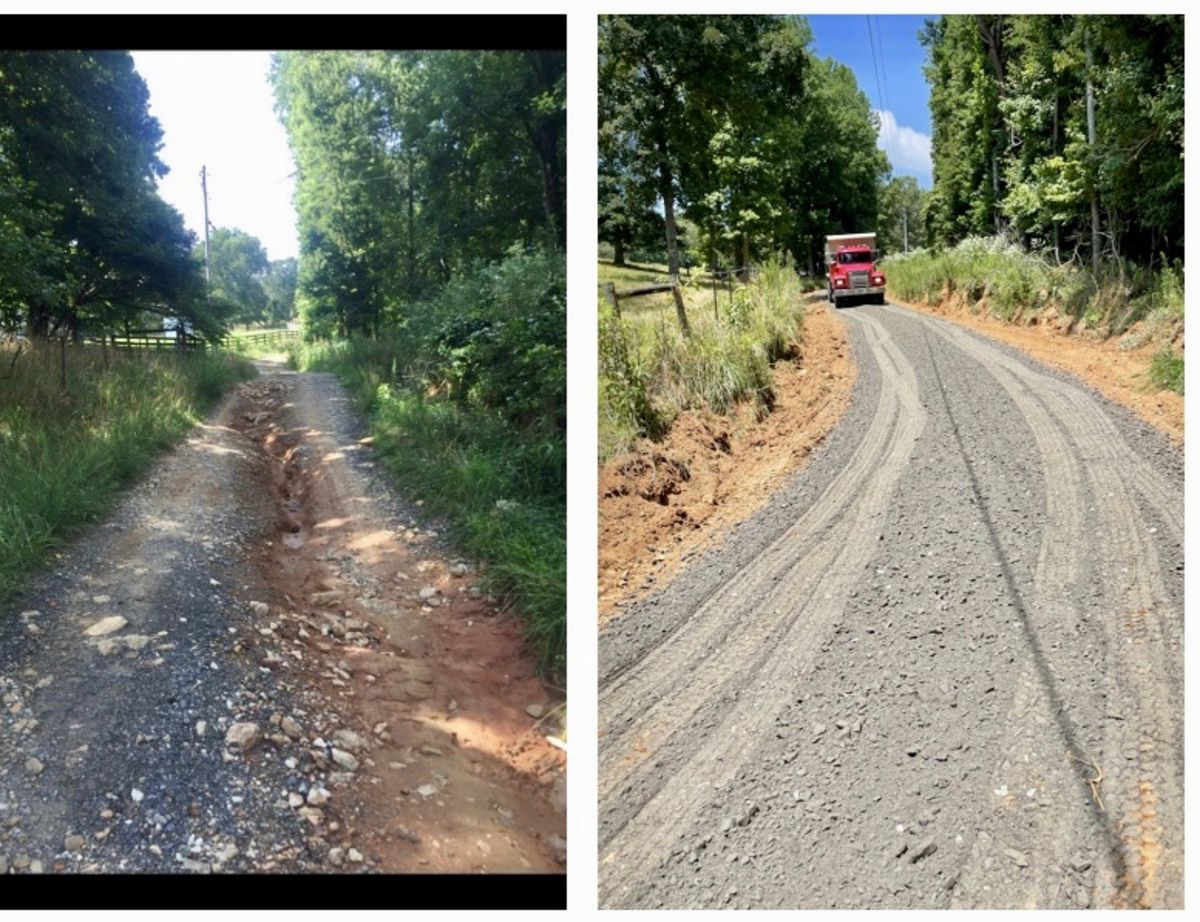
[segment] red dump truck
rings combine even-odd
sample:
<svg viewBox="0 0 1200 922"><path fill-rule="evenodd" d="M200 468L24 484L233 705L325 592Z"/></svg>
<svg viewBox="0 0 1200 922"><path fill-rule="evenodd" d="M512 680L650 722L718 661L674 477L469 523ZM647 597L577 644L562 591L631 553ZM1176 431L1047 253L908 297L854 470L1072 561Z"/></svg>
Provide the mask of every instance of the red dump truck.
<svg viewBox="0 0 1200 922"><path fill-rule="evenodd" d="M875 233L829 235L825 239L826 270L828 282L829 302L838 307L850 300L857 298L872 300L879 304L885 303L885 276L876 264Z"/></svg>

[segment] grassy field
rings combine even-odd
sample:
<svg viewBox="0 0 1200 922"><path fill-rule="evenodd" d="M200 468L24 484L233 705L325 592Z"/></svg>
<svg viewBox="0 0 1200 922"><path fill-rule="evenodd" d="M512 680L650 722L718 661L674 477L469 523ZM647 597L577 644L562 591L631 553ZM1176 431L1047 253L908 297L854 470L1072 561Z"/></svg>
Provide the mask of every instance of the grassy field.
<svg viewBox="0 0 1200 922"><path fill-rule="evenodd" d="M601 461L627 450L640 437L654 437L666 431L681 410L704 407L723 413L739 400L755 400L768 409L773 400L771 364L791 352L802 333L802 281L791 268L767 264L747 283L734 282L733 289L718 287L714 297L710 276L697 274L680 278L692 335L685 336L678 321L672 295L668 292L621 301L621 317L615 314L604 295L600 294L600 378L599 445ZM601 261L599 268L600 284L613 280L619 291L665 279L665 267L618 268Z"/></svg>
<svg viewBox="0 0 1200 922"><path fill-rule="evenodd" d="M67 388L62 388L58 346L44 346L16 357L12 347L0 348L0 602L12 597L29 571L71 535L74 528L97 518L108 508L116 491L143 471L161 451L174 443L207 412L232 382L253 375L253 368L238 358L217 353L203 353L180 356L110 350L106 357L98 347L71 347L67 354Z"/></svg>
<svg viewBox="0 0 1200 922"><path fill-rule="evenodd" d="M883 263L889 290L902 300L925 300L933 303L960 294L971 306L986 303L988 312L1010 322L1019 322L1050 308L1070 319L1072 329L1089 330L1103 337L1121 336L1121 347L1133 348L1154 341L1172 342L1182 325L1184 309L1183 266L1171 266L1155 271L1126 264L1110 264L1098 273L1070 265L1055 266L999 238L970 238L950 249L938 252L923 250L888 257ZM1166 344L1155 359L1151 377L1156 385L1183 393L1182 351Z"/></svg>

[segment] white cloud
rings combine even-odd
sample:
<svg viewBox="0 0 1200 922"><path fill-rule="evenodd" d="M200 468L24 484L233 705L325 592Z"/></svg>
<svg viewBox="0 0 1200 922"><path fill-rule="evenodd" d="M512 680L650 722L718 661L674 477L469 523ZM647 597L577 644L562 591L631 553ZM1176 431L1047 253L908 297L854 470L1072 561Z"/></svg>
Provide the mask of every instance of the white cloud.
<svg viewBox="0 0 1200 922"><path fill-rule="evenodd" d="M899 175L911 174L921 179L930 180L932 174L931 137L910 127L898 124L893 113L888 110L877 111L881 122L877 140L878 148L888 153L892 164L894 174Z"/></svg>

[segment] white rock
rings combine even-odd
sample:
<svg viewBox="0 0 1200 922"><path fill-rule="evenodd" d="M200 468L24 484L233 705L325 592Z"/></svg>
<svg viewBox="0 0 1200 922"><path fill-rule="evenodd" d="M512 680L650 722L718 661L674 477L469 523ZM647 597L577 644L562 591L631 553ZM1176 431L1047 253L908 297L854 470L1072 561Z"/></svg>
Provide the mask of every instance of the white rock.
<svg viewBox="0 0 1200 922"><path fill-rule="evenodd" d="M354 731L349 729L342 729L335 732L333 735L334 742L346 750L357 751L361 750L367 747L367 741L361 736Z"/></svg>
<svg viewBox="0 0 1200 922"><path fill-rule="evenodd" d="M316 806L320 806L327 802L331 796L329 791L321 787L314 787L309 789L306 800L309 805Z"/></svg>
<svg viewBox="0 0 1200 922"><path fill-rule="evenodd" d="M353 863L361 863L364 859L362 854L356 848L350 848L347 853L346 856L349 861Z"/></svg>
<svg viewBox="0 0 1200 922"><path fill-rule="evenodd" d="M261 615L265 615L269 613L269 604L259 601L251 601L249 604L250 609L256 614Z"/></svg>
<svg viewBox="0 0 1200 922"><path fill-rule="evenodd" d="M526 713L531 717L537 719L542 717L545 713L545 709L543 705L537 703L528 705L525 709Z"/></svg>
<svg viewBox="0 0 1200 922"><path fill-rule="evenodd" d="M290 807L295 808L301 807L304 803L304 797L298 793L292 791L288 796L288 802Z"/></svg>
<svg viewBox="0 0 1200 922"><path fill-rule="evenodd" d="M419 786L416 792L427 798L432 796L438 793L438 788L432 784L426 784Z"/></svg>
<svg viewBox="0 0 1200 922"><path fill-rule="evenodd" d="M298 722L290 716L286 716L281 719L280 726L281 730L291 739L298 739L302 734L302 730Z"/></svg>
<svg viewBox="0 0 1200 922"><path fill-rule="evenodd" d="M234 752L245 752L250 750L262 740L262 730L256 722L239 722L232 725L226 733L225 738L226 746Z"/></svg>
<svg viewBox="0 0 1200 922"><path fill-rule="evenodd" d="M352 772L357 770L360 764L358 759L350 753L338 748L332 748L331 753L331 757L334 762Z"/></svg>
<svg viewBox="0 0 1200 922"><path fill-rule="evenodd" d="M431 586L427 586L420 589L418 595L422 601L427 601L439 595L439 588Z"/></svg>
<svg viewBox="0 0 1200 922"><path fill-rule="evenodd" d="M122 629L126 626L128 622L124 617L117 615L113 615L101 619L89 626L84 632L85 635L91 637L98 637L106 635Z"/></svg>
<svg viewBox="0 0 1200 922"><path fill-rule="evenodd" d="M207 728L207 722L203 720L199 720L195 725L195 734L202 737L205 735Z"/></svg>
<svg viewBox="0 0 1200 922"><path fill-rule="evenodd" d="M131 799L136 803L140 803L144 797L144 793L140 790L136 788L132 788L130 793Z"/></svg>

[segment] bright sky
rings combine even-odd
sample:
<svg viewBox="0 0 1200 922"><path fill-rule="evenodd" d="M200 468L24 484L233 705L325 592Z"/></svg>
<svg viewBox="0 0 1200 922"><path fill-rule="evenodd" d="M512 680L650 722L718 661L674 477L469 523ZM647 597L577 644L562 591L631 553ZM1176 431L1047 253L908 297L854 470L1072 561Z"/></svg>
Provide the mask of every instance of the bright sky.
<svg viewBox="0 0 1200 922"><path fill-rule="evenodd" d="M298 242L292 198L295 180L289 177L295 168L284 131L275 114L273 93L267 79L270 52L132 52L136 68L150 89L150 113L158 119L164 131L164 145L159 155L171 171L158 183L161 196L183 214L187 226L203 239L204 215L200 176L201 165L208 165L209 220L216 227L236 227L260 239L272 260L298 256Z"/></svg>
<svg viewBox="0 0 1200 922"><path fill-rule="evenodd" d="M861 89L868 95L875 110L880 112L882 124L877 146L887 152L895 176L914 175L922 188L931 188L929 88L922 72L926 53L916 37L929 15L811 15L807 18L814 34L816 52L822 57L830 57L848 66L854 71Z"/></svg>

